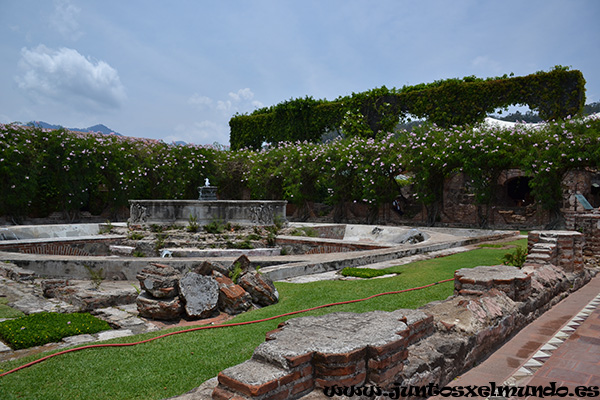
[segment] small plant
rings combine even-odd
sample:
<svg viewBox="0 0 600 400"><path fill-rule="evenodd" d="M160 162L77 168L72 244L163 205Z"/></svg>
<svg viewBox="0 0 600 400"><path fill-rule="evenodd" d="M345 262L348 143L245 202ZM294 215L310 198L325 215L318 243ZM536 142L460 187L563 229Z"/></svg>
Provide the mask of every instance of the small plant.
<svg viewBox="0 0 600 400"><path fill-rule="evenodd" d="M132 257L145 257L145 255L142 251L138 250L135 250L132 255L134 256Z"/></svg>
<svg viewBox="0 0 600 400"><path fill-rule="evenodd" d="M160 233L156 235L156 240L154 246L154 250L157 255L159 254L160 249L164 247L165 245L165 241L167 237L167 235L162 233Z"/></svg>
<svg viewBox="0 0 600 400"><path fill-rule="evenodd" d="M111 232L113 228L113 226L112 224L108 219L103 226L102 224L99 229L99 234L107 234Z"/></svg>
<svg viewBox="0 0 600 400"><path fill-rule="evenodd" d="M188 232L198 232L199 228L199 226L197 222L197 217L190 214L188 221L188 224L186 228Z"/></svg>
<svg viewBox="0 0 600 400"><path fill-rule="evenodd" d="M239 262L236 262L232 271L230 271L229 276L232 281L237 284L239 278L243 271Z"/></svg>
<svg viewBox="0 0 600 400"><path fill-rule="evenodd" d="M291 233L292 237L293 236L318 237L318 233L314 228L310 227L303 227L301 228L295 228Z"/></svg>
<svg viewBox="0 0 600 400"><path fill-rule="evenodd" d="M138 295L141 293L141 288L138 288L135 284L131 284L131 285L136 291Z"/></svg>
<svg viewBox="0 0 600 400"><path fill-rule="evenodd" d="M210 223L203 226L204 231L207 233L216 234L220 234L224 232L225 230L225 225L220 220L216 219Z"/></svg>
<svg viewBox="0 0 600 400"><path fill-rule="evenodd" d="M516 246L515 252L507 253L504 256L502 260L504 265L510 265L515 267L520 268L524 265L527 255L527 250L521 246Z"/></svg>
<svg viewBox="0 0 600 400"><path fill-rule="evenodd" d="M133 231L128 234L128 239L133 240L140 240L144 238L144 236L141 232Z"/></svg>
<svg viewBox="0 0 600 400"><path fill-rule="evenodd" d="M274 225L277 227L277 230L281 230L284 226L286 222L285 220L278 215L274 215L273 220Z"/></svg>
<svg viewBox="0 0 600 400"><path fill-rule="evenodd" d="M345 276L349 276L363 278L371 278L390 274L391 273L384 270L380 270L367 268L359 268L347 267L341 270L341 275Z"/></svg>
<svg viewBox="0 0 600 400"><path fill-rule="evenodd" d="M155 233L159 233L164 231L165 229L165 227L161 225L156 224L152 224L150 227L150 231Z"/></svg>
<svg viewBox="0 0 600 400"><path fill-rule="evenodd" d="M87 313L78 313L70 314L42 312L28 315L20 318L8 320L0 323L0 338L12 348L17 350L59 341L65 337L83 334L91 334L111 329L107 322L94 317Z"/></svg>
<svg viewBox="0 0 600 400"><path fill-rule="evenodd" d="M91 280L93 284L95 289L98 290L101 284L104 279L103 271L103 267L98 271L93 270L90 266L86 265L83 266L88 270L88 272Z"/></svg>

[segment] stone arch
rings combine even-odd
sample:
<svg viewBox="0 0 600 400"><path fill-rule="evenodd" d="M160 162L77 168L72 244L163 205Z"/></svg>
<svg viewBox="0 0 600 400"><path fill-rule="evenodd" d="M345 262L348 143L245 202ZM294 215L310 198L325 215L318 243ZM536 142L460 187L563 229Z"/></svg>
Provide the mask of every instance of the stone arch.
<svg viewBox="0 0 600 400"><path fill-rule="evenodd" d="M498 195L500 204L505 206L514 207L518 207L530 205L534 203L534 199L531 193L531 188L529 184L532 179L532 177L526 175L522 170L515 169L511 169L502 172L498 179L498 184L500 188Z"/></svg>

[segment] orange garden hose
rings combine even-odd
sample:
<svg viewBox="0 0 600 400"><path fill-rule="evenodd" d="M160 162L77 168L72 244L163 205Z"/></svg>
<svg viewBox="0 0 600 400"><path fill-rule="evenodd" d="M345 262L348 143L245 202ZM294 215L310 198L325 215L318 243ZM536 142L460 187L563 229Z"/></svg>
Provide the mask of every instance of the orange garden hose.
<svg viewBox="0 0 600 400"><path fill-rule="evenodd" d="M215 325L209 325L172 332L141 341L129 343L115 343L88 345L58 352L41 358L28 363L21 366L0 374L1 377L29 367L54 357L65 354L86 349L104 347L117 347L132 346L149 342L158 339L178 334L202 330L237 326L246 325L273 320L279 318L333 306L354 303L368 300L376 297L393 294L397 294L427 288L439 284L455 280L454 277L419 287L381 293L372 295L365 298L339 302L322 305L302 310L294 311L262 319L243 322Z"/></svg>

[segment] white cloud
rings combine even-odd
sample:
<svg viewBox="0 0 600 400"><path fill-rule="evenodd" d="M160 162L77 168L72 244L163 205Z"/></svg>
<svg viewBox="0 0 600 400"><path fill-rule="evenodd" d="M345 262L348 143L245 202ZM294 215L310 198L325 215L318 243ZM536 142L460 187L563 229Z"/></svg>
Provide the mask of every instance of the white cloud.
<svg viewBox="0 0 600 400"><path fill-rule="evenodd" d="M202 109L207 108L221 112L225 116L230 117L237 112L248 112L254 110L252 109L263 107L263 103L254 99L254 94L248 87L243 89L240 89L236 92L229 92L227 100L217 100L195 93L188 99L188 103Z"/></svg>
<svg viewBox="0 0 600 400"><path fill-rule="evenodd" d="M188 100L189 104L197 106L201 108L205 107L209 107L213 104L213 100L210 98L206 96L202 96L196 93L194 93Z"/></svg>
<svg viewBox="0 0 600 400"><path fill-rule="evenodd" d="M260 101L254 99L254 94L250 88L244 88L234 92L229 92L225 99L216 99L196 93L189 97L187 101L189 105L193 106L198 112L195 117L202 122L189 122L178 125L175 129L175 134L168 137L167 141L177 141L181 140L188 143L205 144L216 142L224 144L229 142L229 119L236 113L250 112L257 108L264 107Z"/></svg>
<svg viewBox="0 0 600 400"><path fill-rule="evenodd" d="M166 137L166 141L169 142L183 141L187 143L202 144L212 144L216 142L223 144L229 143L229 131L228 126L214 121L205 120L200 122L196 122L189 124L180 124L175 127L175 134Z"/></svg>
<svg viewBox="0 0 600 400"><path fill-rule="evenodd" d="M79 23L77 19L81 10L69 0L55 0L54 5L55 9L50 19L50 25L58 31L64 37L75 40L83 34L79 29Z"/></svg>
<svg viewBox="0 0 600 400"><path fill-rule="evenodd" d="M119 108L126 98L125 90L121 82L117 71L104 61L95 61L85 57L73 49L63 48L56 50L49 49L42 44L32 49L22 48L19 67L23 70L23 74L15 78L19 87L41 102L49 101L63 103L79 108L90 109Z"/></svg>
<svg viewBox="0 0 600 400"><path fill-rule="evenodd" d="M230 92L229 95L234 101L238 102L242 100L250 100L254 97L254 93L248 88L243 88L245 89L241 89L236 93Z"/></svg>

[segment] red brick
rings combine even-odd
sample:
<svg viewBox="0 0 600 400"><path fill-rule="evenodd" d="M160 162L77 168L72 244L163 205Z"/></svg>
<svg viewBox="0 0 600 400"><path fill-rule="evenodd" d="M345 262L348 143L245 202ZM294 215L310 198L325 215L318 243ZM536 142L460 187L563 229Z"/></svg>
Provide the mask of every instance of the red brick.
<svg viewBox="0 0 600 400"><path fill-rule="evenodd" d="M335 384L339 386L346 386L359 385L364 383L367 375L365 371L355 376L342 379L337 379L335 378L331 379L315 378L315 387L320 388L331 386Z"/></svg>
<svg viewBox="0 0 600 400"><path fill-rule="evenodd" d="M370 370L368 375L369 381L379 385L392 382L395 380L396 375L400 373L403 370L404 364L400 363L384 371L378 370Z"/></svg>
<svg viewBox="0 0 600 400"><path fill-rule="evenodd" d="M290 390L290 394L293 395L314 388L314 381L311 379L307 379L305 380L295 384Z"/></svg>
<svg viewBox="0 0 600 400"><path fill-rule="evenodd" d="M278 380L273 380L265 383L261 385L249 385L234 379L220 372L218 375L218 379L219 383L236 391L254 397L261 395L274 390L279 386Z"/></svg>
<svg viewBox="0 0 600 400"><path fill-rule="evenodd" d="M367 353L366 348L362 348L357 350L344 353L332 353L328 354L316 353L314 356L314 362L322 364L338 364L347 363L351 362L358 361L365 358Z"/></svg>
<svg viewBox="0 0 600 400"><path fill-rule="evenodd" d="M282 329L283 328L278 328L267 332L265 335L265 339L266 341L275 340L275 337L273 337L274 334L281 331Z"/></svg>
<svg viewBox="0 0 600 400"><path fill-rule="evenodd" d="M315 363L315 375L320 377L331 376L348 376L353 374L359 372L365 371L365 361L363 360L358 363L351 363L335 366L337 365Z"/></svg>
<svg viewBox="0 0 600 400"><path fill-rule="evenodd" d="M280 378L279 379L279 386L284 386L296 380L300 380L302 376L300 370L297 370L293 372Z"/></svg>
<svg viewBox="0 0 600 400"><path fill-rule="evenodd" d="M219 386L218 386L213 390L212 395L212 399L217 400L230 400L235 394Z"/></svg>
<svg viewBox="0 0 600 400"><path fill-rule="evenodd" d="M378 370L388 368L392 365L396 363L404 361L408 356L408 351L404 350L393 354L391 356L383 358L372 358L368 360L368 366L369 370L374 369Z"/></svg>
<svg viewBox="0 0 600 400"><path fill-rule="evenodd" d="M368 351L368 358L374 358L383 356L387 354L396 353L401 351L405 349L407 344L407 340L403 338L399 338L399 340L380 346L369 346Z"/></svg>
<svg viewBox="0 0 600 400"><path fill-rule="evenodd" d="M288 390L287 388L280 391L275 392L267 396L265 396L263 400L285 400L289 398L289 388Z"/></svg>
<svg viewBox="0 0 600 400"><path fill-rule="evenodd" d="M307 363L312 361L314 354L314 352L310 352L302 355L290 357L285 357L288 362L289 366L293 368L302 364Z"/></svg>
<svg viewBox="0 0 600 400"><path fill-rule="evenodd" d="M312 376L314 373L314 368L312 364L309 364L301 368L300 372L302 377Z"/></svg>

